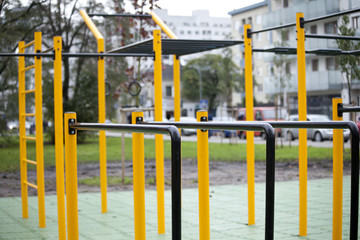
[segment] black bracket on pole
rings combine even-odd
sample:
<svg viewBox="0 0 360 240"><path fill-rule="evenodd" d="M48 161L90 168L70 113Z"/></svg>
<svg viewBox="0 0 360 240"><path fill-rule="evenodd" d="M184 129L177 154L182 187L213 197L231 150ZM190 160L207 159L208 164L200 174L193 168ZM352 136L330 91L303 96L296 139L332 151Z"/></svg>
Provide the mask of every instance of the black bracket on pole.
<svg viewBox="0 0 360 240"><path fill-rule="evenodd" d="M337 108L338 117L343 117L343 104L342 103L338 103Z"/></svg>
<svg viewBox="0 0 360 240"><path fill-rule="evenodd" d="M208 122L208 118L205 116L204 116L200 118L200 121L203 122ZM206 132L209 131L205 129L201 129L202 132Z"/></svg>
<svg viewBox="0 0 360 240"><path fill-rule="evenodd" d="M104 56L99 56L99 60L105 59L104 58ZM99 52L102 54L105 52L101 51Z"/></svg>
<svg viewBox="0 0 360 240"><path fill-rule="evenodd" d="M36 53L41 53L41 50L38 49L37 51L36 49ZM36 56L37 59L41 59L41 56L37 55L39 56Z"/></svg>
<svg viewBox="0 0 360 240"><path fill-rule="evenodd" d="M70 119L68 120L69 128L69 135L75 135L76 133L76 129L72 128L71 129L71 125L76 123L75 119Z"/></svg>
<svg viewBox="0 0 360 240"><path fill-rule="evenodd" d="M303 17L300 17L299 22L300 20L300 28L304 28L305 24L305 21Z"/></svg>
<svg viewBox="0 0 360 240"><path fill-rule="evenodd" d="M252 32L250 28L248 29L247 30L247 36L248 38L252 38Z"/></svg>

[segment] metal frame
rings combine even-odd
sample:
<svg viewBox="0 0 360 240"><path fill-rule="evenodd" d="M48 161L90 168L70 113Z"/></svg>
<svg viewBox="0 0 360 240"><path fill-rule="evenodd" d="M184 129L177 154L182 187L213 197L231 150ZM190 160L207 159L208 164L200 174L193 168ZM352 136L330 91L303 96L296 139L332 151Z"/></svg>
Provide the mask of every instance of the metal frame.
<svg viewBox="0 0 360 240"><path fill-rule="evenodd" d="M93 123L69 123L69 130L79 130L102 131L116 131L125 132L142 133L169 134L171 138L171 179L172 183L171 187L172 217L172 239L177 240L181 240L181 137L178 129L174 126L161 126L157 125L147 126L138 124L134 125L130 124L115 124ZM77 215L77 211L73 214ZM66 131L65 134L69 134Z"/></svg>
<svg viewBox="0 0 360 240"><path fill-rule="evenodd" d="M359 130L355 123L348 121L344 121L340 122L336 121L320 122L314 122L300 121L296 122L292 121L271 121L267 123L269 123L272 127L277 128L295 128L306 129L310 128L333 129L343 129L347 128L350 130L352 138L351 139L351 190L350 223L350 240L356 240L358 236L358 220L359 198Z"/></svg>
<svg viewBox="0 0 360 240"><path fill-rule="evenodd" d="M174 122L170 123L156 122L139 122L139 124L148 125L155 125L164 126L173 125L181 129L195 129L218 130L233 130L260 131L264 131L266 135L266 187L265 220L265 240L272 240L274 237L274 220L275 178L275 133L273 127L269 124L265 122L249 122L233 123L214 123L210 122L194 123L188 123Z"/></svg>
<svg viewBox="0 0 360 240"><path fill-rule="evenodd" d="M343 107L345 106L341 103L340 103L337 105L338 117L342 117L343 115L343 113L348 112L360 112L360 106L350 106L352 107L347 106Z"/></svg>

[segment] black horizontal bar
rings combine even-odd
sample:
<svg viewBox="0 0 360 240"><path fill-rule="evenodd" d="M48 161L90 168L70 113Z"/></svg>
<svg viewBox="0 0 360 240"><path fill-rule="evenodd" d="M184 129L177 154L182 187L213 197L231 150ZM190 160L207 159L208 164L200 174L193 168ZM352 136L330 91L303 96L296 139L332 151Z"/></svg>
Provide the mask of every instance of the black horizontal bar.
<svg viewBox="0 0 360 240"><path fill-rule="evenodd" d="M342 117L344 112L360 112L360 106L344 107L342 103L339 103L338 106L338 116L341 117Z"/></svg>
<svg viewBox="0 0 360 240"><path fill-rule="evenodd" d="M93 16L110 17L124 17L141 18L152 18L152 15L148 14L109 14L95 13L91 13L93 14L88 14L88 16L93 17Z"/></svg>
<svg viewBox="0 0 360 240"><path fill-rule="evenodd" d="M116 124L94 123L76 123L74 124L70 124L69 128L80 130L87 130L96 131L105 130L127 132L145 133L149 133L162 134L169 133L171 140L171 189L172 221L172 240L181 240L181 137L179 131L176 127L171 125L165 126L148 125L130 124Z"/></svg>
<svg viewBox="0 0 360 240"><path fill-rule="evenodd" d="M360 8L355 8L357 9L353 9L345 11L335 13L323 16L310 19L304 21L305 24L308 23L334 17L352 13L360 11ZM267 28L255 31L251 31L251 34L254 34L264 32L285 28L296 26L296 22L292 22L294 23L285 24Z"/></svg>
<svg viewBox="0 0 360 240"><path fill-rule="evenodd" d="M62 53L63 58L64 57L155 57L153 53L146 54L148 53ZM43 57L55 57L54 53L4 53L0 53L0 57L34 57L38 56Z"/></svg>
<svg viewBox="0 0 360 240"><path fill-rule="evenodd" d="M306 39L307 38L311 38L328 39L336 39L351 40L355 40L359 41L360 39L360 37L352 36L346 36L334 35L330 35L314 34L305 34Z"/></svg>
<svg viewBox="0 0 360 240"><path fill-rule="evenodd" d="M172 125L176 126L180 128L204 129L225 130L243 130L260 131L264 131L266 135L266 188L265 223L265 240L273 240L274 236L274 218L275 196L275 133L273 128L268 123L264 122L252 122L248 121L246 122L235 122L237 123L226 122L222 123L204 122L184 123L180 122L154 122L140 123L138 124L151 125L158 125L165 126Z"/></svg>

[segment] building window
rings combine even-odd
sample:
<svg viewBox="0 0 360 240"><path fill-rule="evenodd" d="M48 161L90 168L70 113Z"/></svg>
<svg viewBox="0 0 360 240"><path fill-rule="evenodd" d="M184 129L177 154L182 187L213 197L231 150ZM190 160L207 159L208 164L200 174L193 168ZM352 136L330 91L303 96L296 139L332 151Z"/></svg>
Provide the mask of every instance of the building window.
<svg viewBox="0 0 360 240"><path fill-rule="evenodd" d="M262 18L261 15L257 15L256 18L256 23L257 25L261 25ZM259 34L258 33L258 35L259 35Z"/></svg>
<svg viewBox="0 0 360 240"><path fill-rule="evenodd" d="M217 31L216 30L215 35L219 35L219 32Z"/></svg>
<svg viewBox="0 0 360 240"><path fill-rule="evenodd" d="M245 25L246 23L246 19L242 19L241 23L242 21L242 25Z"/></svg>
<svg viewBox="0 0 360 240"><path fill-rule="evenodd" d="M319 60L318 59L314 59L313 61L312 59L312 71L318 71Z"/></svg>
<svg viewBox="0 0 360 240"><path fill-rule="evenodd" d="M166 97L172 97L172 86L166 86Z"/></svg>
<svg viewBox="0 0 360 240"><path fill-rule="evenodd" d="M186 26L190 26L190 23L186 22L184 22L183 25Z"/></svg>
<svg viewBox="0 0 360 240"><path fill-rule="evenodd" d="M263 92L263 85L261 84L256 85L258 86L258 92Z"/></svg>
<svg viewBox="0 0 360 240"><path fill-rule="evenodd" d="M312 25L310 28L310 33L313 34L317 34L317 25Z"/></svg>
<svg viewBox="0 0 360 240"><path fill-rule="evenodd" d="M290 63L288 62L286 62L285 66L285 70L286 74L291 74L291 70Z"/></svg>
<svg viewBox="0 0 360 240"><path fill-rule="evenodd" d="M190 31L187 32L189 36L190 35L193 33Z"/></svg>
<svg viewBox="0 0 360 240"><path fill-rule="evenodd" d="M250 17L248 17L248 24L250 24L251 26L252 22L252 18Z"/></svg>
<svg viewBox="0 0 360 240"><path fill-rule="evenodd" d="M211 35L211 31L209 29L207 32L208 35Z"/></svg>
<svg viewBox="0 0 360 240"><path fill-rule="evenodd" d="M286 8L288 7L288 0L283 0L283 7Z"/></svg>
<svg viewBox="0 0 360 240"><path fill-rule="evenodd" d="M199 31L195 31L195 35L199 35Z"/></svg>
<svg viewBox="0 0 360 240"><path fill-rule="evenodd" d="M180 32L181 35L184 35L184 31L182 29Z"/></svg>
<svg viewBox="0 0 360 240"><path fill-rule="evenodd" d="M336 34L337 32L337 22L335 21L336 22L325 23L324 27L325 29L325 33L328 34Z"/></svg>
<svg viewBox="0 0 360 240"><path fill-rule="evenodd" d="M356 16L352 18L352 24L354 29L358 29L360 25L360 16Z"/></svg>
<svg viewBox="0 0 360 240"><path fill-rule="evenodd" d="M329 70L337 70L338 68L336 60L334 57L330 57L326 58L326 69Z"/></svg>

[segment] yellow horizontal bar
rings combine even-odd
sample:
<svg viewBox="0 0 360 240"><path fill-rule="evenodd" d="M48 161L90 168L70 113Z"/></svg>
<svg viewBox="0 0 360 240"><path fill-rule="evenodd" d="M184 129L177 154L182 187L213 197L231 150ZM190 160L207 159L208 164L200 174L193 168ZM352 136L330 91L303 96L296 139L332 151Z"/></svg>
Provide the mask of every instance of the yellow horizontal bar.
<svg viewBox="0 0 360 240"><path fill-rule="evenodd" d="M24 136L23 138L27 140L34 140L35 142L36 138L37 137L32 137Z"/></svg>
<svg viewBox="0 0 360 240"><path fill-rule="evenodd" d="M22 70L22 71L26 71L31 69L36 67L34 66L36 65L33 65L26 67L23 69Z"/></svg>
<svg viewBox="0 0 360 240"><path fill-rule="evenodd" d="M34 93L35 91L35 89L30 89L32 90L28 90L22 91L22 94Z"/></svg>
<svg viewBox="0 0 360 240"><path fill-rule="evenodd" d="M22 114L22 116L28 117L33 116L35 116L35 113L24 113L26 114Z"/></svg>
<svg viewBox="0 0 360 240"><path fill-rule="evenodd" d="M29 47L35 43L34 39L33 41L29 42L30 43L25 44L23 48L25 48Z"/></svg>
<svg viewBox="0 0 360 240"><path fill-rule="evenodd" d="M38 189L38 187L37 186L26 181L24 181L24 183L33 188Z"/></svg>
<svg viewBox="0 0 360 240"><path fill-rule="evenodd" d="M104 38L92 20L84 10L80 10L80 13L82 17L86 24L93 34L97 40L101 39L105 39Z"/></svg>
<svg viewBox="0 0 360 240"><path fill-rule="evenodd" d="M36 163L38 162L27 159L22 160L24 161L31 164L36 165L38 164Z"/></svg>

